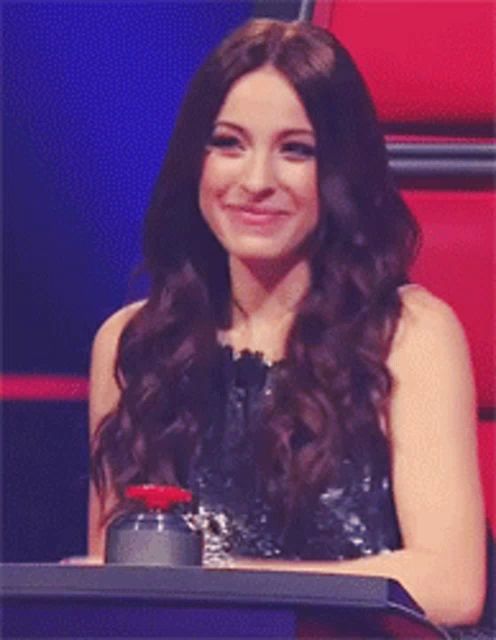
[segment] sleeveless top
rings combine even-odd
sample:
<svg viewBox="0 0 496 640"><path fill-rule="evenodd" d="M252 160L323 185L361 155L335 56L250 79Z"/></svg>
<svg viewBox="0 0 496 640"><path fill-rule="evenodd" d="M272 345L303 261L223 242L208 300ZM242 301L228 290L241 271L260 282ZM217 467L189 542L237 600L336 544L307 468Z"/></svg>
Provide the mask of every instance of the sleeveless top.
<svg viewBox="0 0 496 640"><path fill-rule="evenodd" d="M266 363L261 354L245 351L235 355L231 347L220 347L212 384L209 425L202 437L201 452L193 465L189 484L199 501L194 523L204 534L204 565L226 566L234 556L315 560L340 560L387 552L401 547L401 537L393 501L389 463L379 464L366 458L357 460L347 458L342 461L338 481L329 484L314 503L308 506L289 527L283 528L255 482L253 435L260 423L258 416L264 397L271 394L281 363Z"/></svg>
<svg viewBox="0 0 496 640"><path fill-rule="evenodd" d="M213 377L208 427L203 435L199 454L191 467L188 483L198 501L195 516L185 516L193 528L202 530L204 543L203 562L205 566L229 566L235 556L303 560L342 560L390 552L403 546L393 498L389 458L377 463L377 458L342 459L339 481L331 482L318 497L289 529L282 529L274 513L255 483L253 435L259 424L259 414L264 397L271 394L281 363L267 363L261 354L245 351L236 355L230 346L220 347ZM496 637L493 606L488 609L478 626L443 627L452 640L491 640Z"/></svg>
<svg viewBox="0 0 496 640"><path fill-rule="evenodd" d="M228 566L235 556L303 560L341 560L391 552L403 546L393 498L389 458L379 462L369 456L343 459L338 481L330 482L318 497L289 529L283 529L255 482L255 464L253 446L253 434L260 422L259 414L264 397L272 393L281 363L274 364L264 361L262 354L245 351L236 355L230 346L220 347L213 377L208 427L203 435L199 454L191 467L189 485L198 499L196 515L185 517L193 528L202 530L204 542L203 562L204 566ZM452 640L491 640L496 638L494 615L489 592L485 613L479 625L443 628ZM491 548L494 556L496 548L493 542Z"/></svg>

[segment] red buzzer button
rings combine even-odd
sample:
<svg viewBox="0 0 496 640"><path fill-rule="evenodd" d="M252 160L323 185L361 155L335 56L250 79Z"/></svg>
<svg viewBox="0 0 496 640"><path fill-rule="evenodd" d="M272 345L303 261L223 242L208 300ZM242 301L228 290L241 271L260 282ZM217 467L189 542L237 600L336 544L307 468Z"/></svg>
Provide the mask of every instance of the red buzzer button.
<svg viewBox="0 0 496 640"><path fill-rule="evenodd" d="M189 491L176 486L171 486L147 484L143 485L132 485L127 487L125 491L125 495L128 499L142 501L148 509L158 509L167 510L179 503L191 502L193 494Z"/></svg>

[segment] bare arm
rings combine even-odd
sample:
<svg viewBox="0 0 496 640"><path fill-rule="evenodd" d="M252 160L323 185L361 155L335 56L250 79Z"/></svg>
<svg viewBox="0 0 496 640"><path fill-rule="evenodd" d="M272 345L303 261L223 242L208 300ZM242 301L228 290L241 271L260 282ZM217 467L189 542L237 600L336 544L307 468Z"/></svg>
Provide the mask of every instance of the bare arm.
<svg viewBox="0 0 496 640"><path fill-rule="evenodd" d="M449 307L419 287L409 287L403 294L405 307L388 364L395 381L391 409L391 429L394 496L404 544L403 549L386 554L340 562L291 562L238 559L235 567L387 576L398 579L425 610L431 620L446 624L467 624L476 622L481 612L485 588L485 542L484 513L476 451L475 401L470 361L464 336L459 323Z"/></svg>
<svg viewBox="0 0 496 640"><path fill-rule="evenodd" d="M114 378L114 366L116 358L118 342L124 328L132 317L144 303L138 302L123 308L106 320L97 333L93 343L90 372L89 410L90 438L94 434L97 427L105 416L115 409L119 399L119 389ZM103 558L105 530L100 524L102 513L112 506L113 497L109 496L102 510L101 505L94 486L91 481L89 490L88 523L88 556L99 559Z"/></svg>

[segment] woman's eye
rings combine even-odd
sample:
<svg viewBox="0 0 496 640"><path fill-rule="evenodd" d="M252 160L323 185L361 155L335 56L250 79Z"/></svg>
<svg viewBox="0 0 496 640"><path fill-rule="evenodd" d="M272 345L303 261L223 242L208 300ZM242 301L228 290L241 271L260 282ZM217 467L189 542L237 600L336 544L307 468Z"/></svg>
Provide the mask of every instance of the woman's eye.
<svg viewBox="0 0 496 640"><path fill-rule="evenodd" d="M222 135L215 135L211 137L207 147L228 150L234 150L241 147L241 143L239 139L234 136Z"/></svg>
<svg viewBox="0 0 496 640"><path fill-rule="evenodd" d="M282 147L282 152L286 155L303 159L310 158L315 156L315 147L309 144L300 142L286 142Z"/></svg>

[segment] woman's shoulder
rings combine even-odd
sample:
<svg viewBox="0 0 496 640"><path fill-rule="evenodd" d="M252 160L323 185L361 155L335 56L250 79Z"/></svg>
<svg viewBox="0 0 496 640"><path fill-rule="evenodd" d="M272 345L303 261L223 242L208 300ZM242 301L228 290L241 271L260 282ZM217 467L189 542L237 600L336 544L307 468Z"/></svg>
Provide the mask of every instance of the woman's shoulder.
<svg viewBox="0 0 496 640"><path fill-rule="evenodd" d="M121 308L108 317L101 325L97 331L94 341L94 349L109 344L117 344L124 329L130 321L145 304L147 300L140 300L129 304Z"/></svg>
<svg viewBox="0 0 496 640"><path fill-rule="evenodd" d="M115 366L119 341L121 334L128 323L143 306L146 302L142 300L128 305L120 309L105 320L96 333L93 344L91 356L90 371L90 390L89 403L91 428L95 429L103 417L115 408L120 392L115 373Z"/></svg>
<svg viewBox="0 0 496 640"><path fill-rule="evenodd" d="M399 288L399 292L403 307L403 315L407 317L411 315L416 316L420 315L423 318L430 318L438 316L453 316L454 312L448 303L434 294L422 285L415 283L409 283Z"/></svg>
<svg viewBox="0 0 496 640"><path fill-rule="evenodd" d="M470 359L468 347L463 327L455 312L449 304L420 285L410 284L400 288L400 294L402 305L401 315L398 323L390 352L388 364L393 370L407 368L423 363L424 366L437 360L465 362Z"/></svg>
<svg viewBox="0 0 496 640"><path fill-rule="evenodd" d="M446 338L463 335L463 329L461 323L452 307L445 301L437 296L421 285L417 284L408 284L400 288L399 292L402 304L402 310L395 337L394 343L397 348L409 339L423 337L434 337L441 333Z"/></svg>

